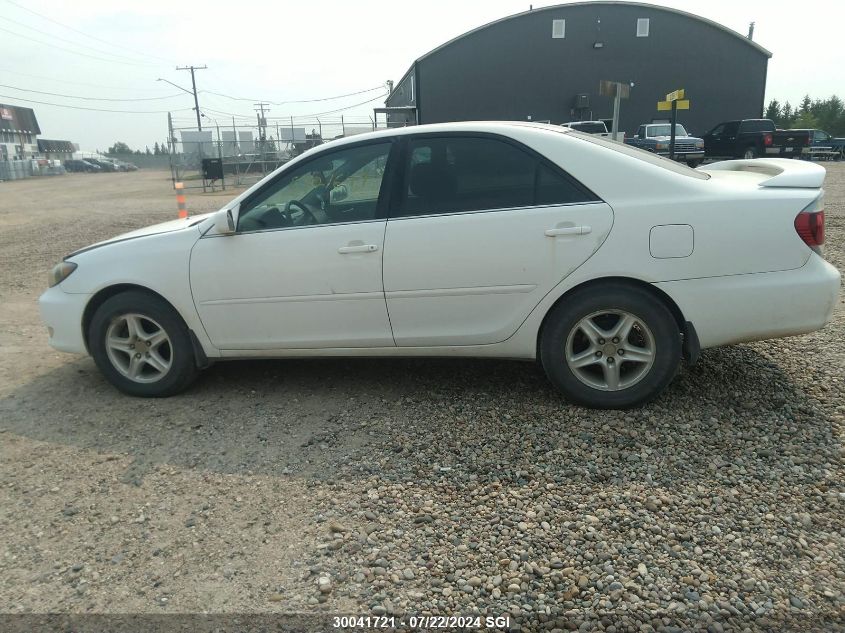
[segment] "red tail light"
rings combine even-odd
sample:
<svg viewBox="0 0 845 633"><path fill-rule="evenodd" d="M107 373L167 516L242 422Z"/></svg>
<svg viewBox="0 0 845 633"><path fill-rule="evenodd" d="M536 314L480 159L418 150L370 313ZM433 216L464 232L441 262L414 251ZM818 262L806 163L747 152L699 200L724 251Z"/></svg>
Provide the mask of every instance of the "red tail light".
<svg viewBox="0 0 845 633"><path fill-rule="evenodd" d="M764 145L767 146L771 146L773 141L773 137L771 133L768 133L764 134Z"/></svg>
<svg viewBox="0 0 845 633"><path fill-rule="evenodd" d="M794 226L799 236L807 245L816 250L824 244L824 210L820 210L814 212L802 211L795 217Z"/></svg>

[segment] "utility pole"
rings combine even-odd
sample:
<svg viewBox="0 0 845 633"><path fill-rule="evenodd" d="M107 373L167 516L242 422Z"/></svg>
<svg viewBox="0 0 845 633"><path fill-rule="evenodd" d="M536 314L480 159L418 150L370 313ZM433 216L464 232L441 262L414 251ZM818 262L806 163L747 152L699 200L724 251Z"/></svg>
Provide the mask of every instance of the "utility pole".
<svg viewBox="0 0 845 633"><path fill-rule="evenodd" d="M270 104L263 102L254 104L258 120L259 136L259 154L261 158L262 168L262 173L265 173L265 150L266 128L266 121L265 112L271 111L266 107Z"/></svg>
<svg viewBox="0 0 845 633"><path fill-rule="evenodd" d="M175 68L178 70L190 70L192 82L193 95L195 103L195 109L198 127L198 131L202 131L200 110L199 109L197 92L195 78L195 70L207 69L207 65L199 66L192 66L180 67Z"/></svg>

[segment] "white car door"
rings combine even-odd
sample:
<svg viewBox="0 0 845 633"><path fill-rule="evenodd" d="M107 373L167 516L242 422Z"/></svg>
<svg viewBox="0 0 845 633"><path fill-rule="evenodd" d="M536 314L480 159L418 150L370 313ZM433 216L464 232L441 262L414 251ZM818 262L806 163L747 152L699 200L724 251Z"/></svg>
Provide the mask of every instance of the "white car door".
<svg viewBox="0 0 845 633"><path fill-rule="evenodd" d="M232 236L208 235L200 239L192 251L190 273L194 301L203 324L213 344L222 350L253 350L385 346L394 345L383 293L382 260L385 225L384 198L380 201L380 191L392 142L360 144L321 154L282 173L241 203L237 231Z"/></svg>
<svg viewBox="0 0 845 633"><path fill-rule="evenodd" d="M384 285L394 338L398 346L436 346L498 343L511 336L545 294L592 255L607 236L613 221L612 208L541 156L507 139L493 135L412 135L403 153L403 179L399 200L391 206L386 235L384 261Z"/></svg>

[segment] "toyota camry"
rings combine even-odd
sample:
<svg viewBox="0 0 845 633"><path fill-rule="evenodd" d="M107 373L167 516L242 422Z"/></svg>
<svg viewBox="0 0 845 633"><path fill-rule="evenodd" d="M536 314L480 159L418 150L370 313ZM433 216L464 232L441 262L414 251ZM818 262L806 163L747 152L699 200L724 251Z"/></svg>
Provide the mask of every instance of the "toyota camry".
<svg viewBox="0 0 845 633"><path fill-rule="evenodd" d="M169 396L186 388L202 369L217 361L260 357L373 356L495 357L538 361L554 385L572 402L602 408L630 407L653 399L674 377L682 360L693 364L702 349L817 330L830 321L841 283L839 272L824 259L823 168L808 162L774 159L726 161L692 169L641 150L560 127L526 123L484 122L441 124L387 130L326 143L295 158L214 213L173 221L125 234L70 254L51 271L49 288L39 299L51 346L62 351L91 355L104 376L121 391L136 396Z"/></svg>

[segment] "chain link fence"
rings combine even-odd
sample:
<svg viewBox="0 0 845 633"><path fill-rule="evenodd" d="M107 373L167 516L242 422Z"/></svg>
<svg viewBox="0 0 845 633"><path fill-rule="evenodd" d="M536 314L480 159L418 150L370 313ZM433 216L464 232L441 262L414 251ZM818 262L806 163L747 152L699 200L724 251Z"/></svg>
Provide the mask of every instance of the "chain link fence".
<svg viewBox="0 0 845 633"><path fill-rule="evenodd" d="M306 150L334 139L347 137L393 126L385 121L378 121L372 117L318 117L256 118L255 122L248 124L234 119L227 121L205 116L205 122L201 130L195 125L180 125L180 121L169 119L168 146L172 182L183 182L186 189L214 190L251 185Z"/></svg>

